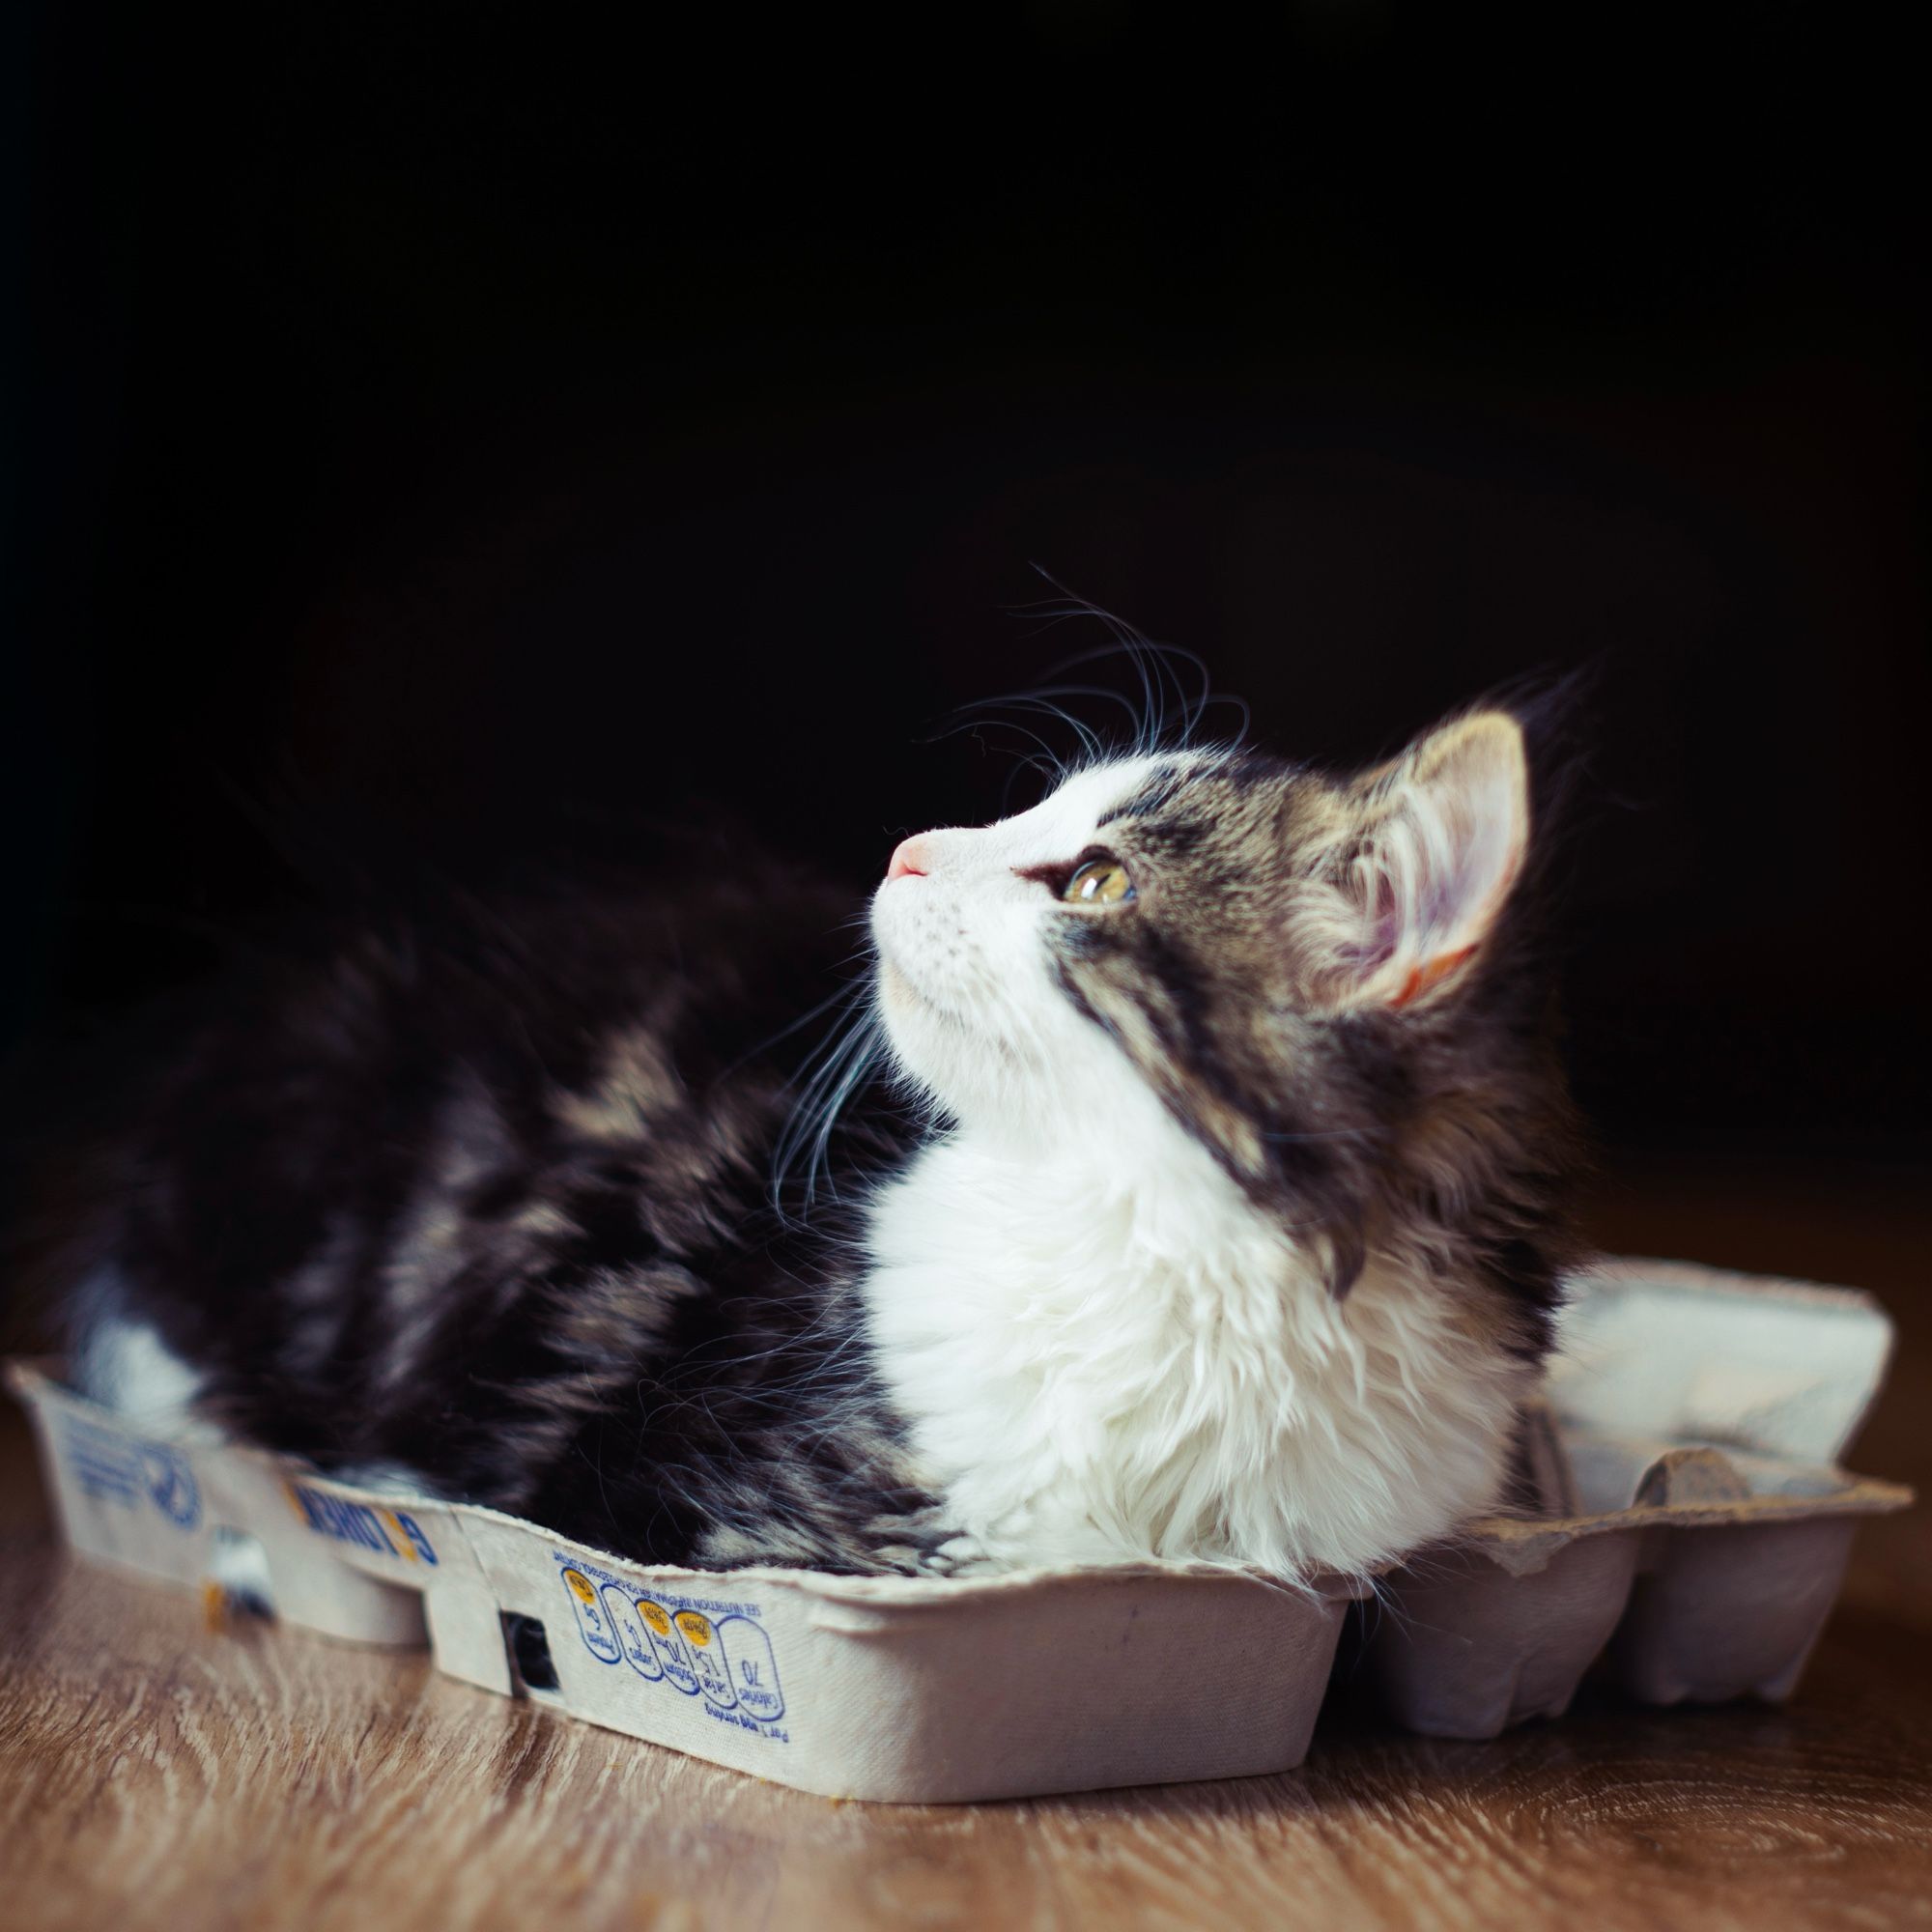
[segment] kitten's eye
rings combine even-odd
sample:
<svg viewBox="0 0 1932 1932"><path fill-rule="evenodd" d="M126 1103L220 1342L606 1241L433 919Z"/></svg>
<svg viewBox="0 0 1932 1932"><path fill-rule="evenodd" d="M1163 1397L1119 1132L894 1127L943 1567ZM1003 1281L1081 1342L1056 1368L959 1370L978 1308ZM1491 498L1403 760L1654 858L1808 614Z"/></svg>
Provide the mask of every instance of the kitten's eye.
<svg viewBox="0 0 1932 1932"><path fill-rule="evenodd" d="M1098 858L1080 865L1071 875L1061 895L1065 902L1083 905L1109 905L1122 902L1135 897L1135 889L1124 866L1114 858Z"/></svg>

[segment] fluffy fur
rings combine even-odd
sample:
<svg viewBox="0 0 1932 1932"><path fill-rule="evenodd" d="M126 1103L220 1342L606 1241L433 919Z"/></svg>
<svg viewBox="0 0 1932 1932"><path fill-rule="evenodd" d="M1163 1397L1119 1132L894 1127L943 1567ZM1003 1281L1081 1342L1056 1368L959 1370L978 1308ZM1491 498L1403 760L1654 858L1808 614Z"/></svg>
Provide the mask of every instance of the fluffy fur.
<svg viewBox="0 0 1932 1932"><path fill-rule="evenodd" d="M116 1160L107 1258L75 1304L79 1372L108 1399L186 1403L206 1421L320 1463L483 1501L648 1560L959 1570L1156 1556L1355 1572L1440 1535L1499 1497L1515 1415L1545 1350L1560 1264L1570 1121L1526 924L1532 832L1521 731L1495 711L1454 722L1386 768L1345 782L1245 752L1181 751L1094 762L1016 818L910 840L872 901L876 999L826 1056L806 1059L802 1017L828 987L838 911L822 895L737 859L701 886L481 909L360 942L239 992L170 1072ZM1124 867L1133 891L1105 905L1064 896L1079 866L1099 856ZM871 1077L882 1042L896 1080Z"/></svg>

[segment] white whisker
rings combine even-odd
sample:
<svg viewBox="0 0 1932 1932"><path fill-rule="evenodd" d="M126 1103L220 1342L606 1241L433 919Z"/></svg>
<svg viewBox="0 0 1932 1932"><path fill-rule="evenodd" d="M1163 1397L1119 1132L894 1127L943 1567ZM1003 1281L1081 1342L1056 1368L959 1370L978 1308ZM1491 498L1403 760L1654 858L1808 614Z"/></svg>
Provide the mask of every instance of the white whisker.
<svg viewBox="0 0 1932 1932"><path fill-rule="evenodd" d="M808 1216L816 1200L821 1179L830 1179L827 1167L830 1145L842 1110L874 1071L885 1047L867 981L838 996L846 1010L827 1039L806 1062L801 1092L774 1149L770 1199L783 1220L791 1218L784 1205L784 1191L803 1162L800 1213Z"/></svg>

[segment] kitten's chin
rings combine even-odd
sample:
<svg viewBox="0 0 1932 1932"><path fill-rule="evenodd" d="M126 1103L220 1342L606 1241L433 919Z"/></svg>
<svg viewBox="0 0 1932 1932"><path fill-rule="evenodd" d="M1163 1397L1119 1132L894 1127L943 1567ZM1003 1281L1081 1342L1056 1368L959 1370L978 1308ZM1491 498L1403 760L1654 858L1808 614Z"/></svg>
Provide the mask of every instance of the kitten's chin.
<svg viewBox="0 0 1932 1932"><path fill-rule="evenodd" d="M876 1008L887 1037L895 1051L903 1059L907 1057L917 1037L937 1014L930 1002L921 993L905 971L882 950L878 954L874 974Z"/></svg>
<svg viewBox="0 0 1932 1932"><path fill-rule="evenodd" d="M905 1005L918 1001L919 996L904 973L890 956L880 955L876 976L882 1008L902 1009Z"/></svg>
<svg viewBox="0 0 1932 1932"><path fill-rule="evenodd" d="M876 972L877 1011L898 1073L955 1120L982 1112L988 1077L1002 1067L1010 1071L1013 1055L1004 1042L984 1036L954 1011L930 997L910 974L881 952Z"/></svg>
<svg viewBox="0 0 1932 1932"><path fill-rule="evenodd" d="M902 968L882 952L876 970L877 1009L889 1043L901 1070L938 1096L944 1097L944 1075L950 1062L955 1061L965 1040L959 1023L936 1006Z"/></svg>
<svg viewBox="0 0 1932 1932"><path fill-rule="evenodd" d="M882 952L876 969L877 1007L890 1041L902 1057L916 1054L917 1044L946 1017L901 967Z"/></svg>
<svg viewBox="0 0 1932 1932"><path fill-rule="evenodd" d="M882 951L879 954L876 976L880 1010L889 1034L895 1034L899 1026L917 1029L921 1037L932 1035L966 1045L981 1041L981 1033L950 1003L936 997L923 986L916 978Z"/></svg>

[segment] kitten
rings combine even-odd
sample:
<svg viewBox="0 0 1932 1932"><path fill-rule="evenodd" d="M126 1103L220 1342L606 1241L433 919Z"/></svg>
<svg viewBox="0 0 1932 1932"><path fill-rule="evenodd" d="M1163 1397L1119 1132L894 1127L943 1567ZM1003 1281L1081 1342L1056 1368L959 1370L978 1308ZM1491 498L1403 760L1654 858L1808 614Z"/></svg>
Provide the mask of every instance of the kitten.
<svg viewBox="0 0 1932 1932"><path fill-rule="evenodd" d="M857 1028L814 1063L805 1018L835 980L839 905L779 869L738 859L685 888L445 911L239 990L160 1084L117 1173L101 1255L73 1297L75 1374L93 1395L156 1418L179 1414L351 1476L485 1503L649 1562L953 1571L1159 1557L1356 1572L1437 1537L1500 1497L1516 1413L1547 1350L1561 1264L1571 1121L1529 933L1530 793L1520 726L1493 709L1450 722L1388 766L1344 782L1246 751L1179 750L1093 762L1017 817L905 840L870 905L877 972Z"/></svg>

